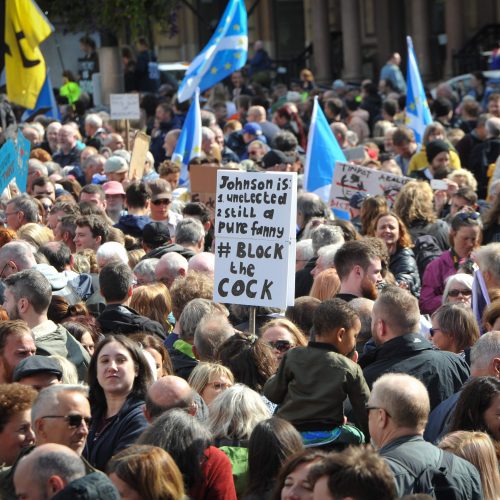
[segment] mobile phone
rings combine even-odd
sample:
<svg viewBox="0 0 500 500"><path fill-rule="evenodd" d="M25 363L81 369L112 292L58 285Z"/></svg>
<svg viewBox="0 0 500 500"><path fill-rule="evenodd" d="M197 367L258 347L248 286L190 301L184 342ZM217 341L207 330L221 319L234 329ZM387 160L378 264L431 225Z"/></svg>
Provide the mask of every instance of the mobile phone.
<svg viewBox="0 0 500 500"><path fill-rule="evenodd" d="M430 182L431 188L434 190L442 190L447 191L448 189L448 185L446 181L438 179L432 179Z"/></svg>

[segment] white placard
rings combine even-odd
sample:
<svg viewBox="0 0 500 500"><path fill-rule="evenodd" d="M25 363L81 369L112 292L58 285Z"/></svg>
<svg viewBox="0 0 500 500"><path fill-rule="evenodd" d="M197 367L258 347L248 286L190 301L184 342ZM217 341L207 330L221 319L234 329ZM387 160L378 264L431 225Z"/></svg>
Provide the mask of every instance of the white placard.
<svg viewBox="0 0 500 500"><path fill-rule="evenodd" d="M383 195L387 200L388 205L391 209L397 195L403 186L408 182L414 179L355 165L350 163L336 162L329 200L330 207L349 212L349 201L353 194L357 192L366 193L372 195Z"/></svg>
<svg viewBox="0 0 500 500"><path fill-rule="evenodd" d="M236 171L218 170L217 177L215 231L215 271L214 300L223 303L286 308L294 303L297 184L296 174L275 172L251 173Z"/></svg>
<svg viewBox="0 0 500 500"><path fill-rule="evenodd" d="M138 120L140 119L140 115L139 94L110 94L110 101L111 119L119 119Z"/></svg>

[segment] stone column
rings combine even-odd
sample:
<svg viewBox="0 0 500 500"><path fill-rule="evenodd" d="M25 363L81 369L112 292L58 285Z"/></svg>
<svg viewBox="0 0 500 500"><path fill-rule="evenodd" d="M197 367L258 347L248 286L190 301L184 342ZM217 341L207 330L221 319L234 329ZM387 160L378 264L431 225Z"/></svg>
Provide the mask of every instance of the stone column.
<svg viewBox="0 0 500 500"><path fill-rule="evenodd" d="M431 77L430 52L429 44L430 34L430 28L428 8L428 0L411 0L411 25L413 45L422 78L425 81ZM406 55L401 54L404 60Z"/></svg>
<svg viewBox="0 0 500 500"><path fill-rule="evenodd" d="M463 46L464 40L463 0L447 0L445 8L445 27L447 38L446 59L445 72L444 77L449 78L453 76L453 54Z"/></svg>
<svg viewBox="0 0 500 500"><path fill-rule="evenodd" d="M311 5L312 36L314 52L313 51L315 72L315 80L321 84L331 84L332 77L331 64L330 36L329 19L329 2L326 0L312 0Z"/></svg>
<svg viewBox="0 0 500 500"><path fill-rule="evenodd" d="M360 24L362 21L360 14L359 4L358 0L341 0L341 15L342 37L344 62L343 79L353 81L361 81L362 77L362 56L360 30Z"/></svg>

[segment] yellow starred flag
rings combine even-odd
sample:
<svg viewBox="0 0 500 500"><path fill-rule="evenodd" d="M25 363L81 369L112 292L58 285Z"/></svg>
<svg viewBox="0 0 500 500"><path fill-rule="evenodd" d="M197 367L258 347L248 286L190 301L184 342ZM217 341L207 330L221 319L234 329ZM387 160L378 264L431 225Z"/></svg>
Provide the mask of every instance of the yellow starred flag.
<svg viewBox="0 0 500 500"><path fill-rule="evenodd" d="M199 146L195 146L193 149L194 154L195 153L199 153L201 150Z"/></svg>
<svg viewBox="0 0 500 500"><path fill-rule="evenodd" d="M30 109L35 108L36 102L46 77L46 65L39 46L53 31L52 26L33 0L8 0L6 4L5 19L5 62L7 93L10 101Z"/></svg>
<svg viewBox="0 0 500 500"><path fill-rule="evenodd" d="M235 31L239 31L240 30L240 26L239 24L235 24L234 26L233 24L233 28Z"/></svg>
<svg viewBox="0 0 500 500"><path fill-rule="evenodd" d="M228 70L229 69L230 69L232 65L230 63L226 63L224 66L224 68Z"/></svg>
<svg viewBox="0 0 500 500"><path fill-rule="evenodd" d="M236 52L234 55L234 56L236 59L240 59L241 55L240 53Z"/></svg>
<svg viewBox="0 0 500 500"><path fill-rule="evenodd" d="M216 74L218 70L217 69L216 67L212 67L211 70L210 70L212 74Z"/></svg>

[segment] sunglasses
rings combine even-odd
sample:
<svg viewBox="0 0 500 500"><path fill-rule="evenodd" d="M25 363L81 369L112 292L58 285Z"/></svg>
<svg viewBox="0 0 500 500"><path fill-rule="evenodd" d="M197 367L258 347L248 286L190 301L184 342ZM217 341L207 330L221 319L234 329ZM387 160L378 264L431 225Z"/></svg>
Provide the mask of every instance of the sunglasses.
<svg viewBox="0 0 500 500"><path fill-rule="evenodd" d="M285 352L291 349L292 345L290 341L284 340L279 340L277 341L268 343L270 346L280 352Z"/></svg>
<svg viewBox="0 0 500 500"><path fill-rule="evenodd" d="M152 200L152 204L156 206L163 205L167 205L171 203L171 200L169 199L162 199L153 201Z"/></svg>
<svg viewBox="0 0 500 500"><path fill-rule="evenodd" d="M480 218L480 214L477 212L460 212L455 215L456 219L457 217L460 221L477 220Z"/></svg>
<svg viewBox="0 0 500 500"><path fill-rule="evenodd" d="M62 418L67 422L69 427L76 428L80 427L83 420L88 428L90 426L91 418L89 417L85 417L79 414L73 414L71 415L62 416L56 415L52 415L41 417L44 418Z"/></svg>
<svg viewBox="0 0 500 500"><path fill-rule="evenodd" d="M451 290L448 292L448 296L451 297L455 298L459 296L459 295L466 296L468 296L467 297L472 295L472 290L464 289L466 290L462 290L454 289L456 290Z"/></svg>
<svg viewBox="0 0 500 500"><path fill-rule="evenodd" d="M431 328L430 327L429 332L431 339L438 331L442 331L441 330L440 328Z"/></svg>

